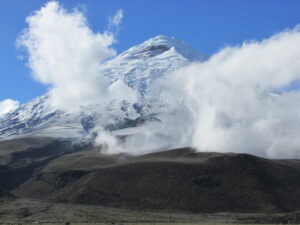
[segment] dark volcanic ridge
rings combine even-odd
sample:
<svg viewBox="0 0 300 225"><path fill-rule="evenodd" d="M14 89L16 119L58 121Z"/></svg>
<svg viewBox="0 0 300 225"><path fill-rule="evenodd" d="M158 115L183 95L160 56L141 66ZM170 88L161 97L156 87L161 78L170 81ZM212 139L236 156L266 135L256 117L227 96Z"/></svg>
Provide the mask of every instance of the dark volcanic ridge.
<svg viewBox="0 0 300 225"><path fill-rule="evenodd" d="M0 168L0 193L3 198L36 198L61 202L80 203L109 207L144 210L155 210L197 212L207 212L272 213L296 211L300 209L300 160L274 160L262 158L246 154L197 152L189 148L177 149L138 156L130 156L125 154L109 155L103 154L97 149L88 145L77 145L69 142L43 138L45 139L24 139L0 142L0 155L2 164Z"/></svg>

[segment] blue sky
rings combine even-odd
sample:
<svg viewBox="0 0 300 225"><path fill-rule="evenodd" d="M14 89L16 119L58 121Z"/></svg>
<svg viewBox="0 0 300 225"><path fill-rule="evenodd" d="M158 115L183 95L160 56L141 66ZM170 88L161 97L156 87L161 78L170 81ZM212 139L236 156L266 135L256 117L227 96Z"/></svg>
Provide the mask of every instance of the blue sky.
<svg viewBox="0 0 300 225"><path fill-rule="evenodd" d="M103 0L70 0L66 1L59 1L65 8L70 9L80 6L84 10L90 25L93 31L102 31L107 27L108 17L113 15L117 9L124 9L124 18L117 36L118 42L113 46L119 53L134 45L138 44L151 37L161 34L172 36L185 41L201 52L212 54L227 45L236 45L241 43L245 40L266 38L282 30L292 28L300 22L300 1L283 0L220 0L216 1L210 0L204 1L194 0ZM1 30L0 41L0 101L7 98L15 99L21 102L25 102L46 92L47 87L31 79L30 71L26 66L26 62L18 59L20 52L15 46L15 40L22 30L26 27L25 18L47 2L43 0L0 0L0 26Z"/></svg>

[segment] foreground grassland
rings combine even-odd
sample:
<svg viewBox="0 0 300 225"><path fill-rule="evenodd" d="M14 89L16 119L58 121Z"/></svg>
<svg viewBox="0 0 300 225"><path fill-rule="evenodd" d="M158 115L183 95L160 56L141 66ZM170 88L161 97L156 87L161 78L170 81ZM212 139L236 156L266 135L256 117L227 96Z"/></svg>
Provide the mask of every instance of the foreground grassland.
<svg viewBox="0 0 300 225"><path fill-rule="evenodd" d="M174 212L127 210L129 209L119 209L89 205L62 203L30 199L25 199L14 200L2 199L0 206L0 224L74 224L78 225L99 224L132 224L139 225L137 224L151 225L155 224L159 225L170 224L255 224L261 223L266 224L296 224L299 220L299 213L289 214L249 214L227 213L190 213L174 211Z"/></svg>
<svg viewBox="0 0 300 225"><path fill-rule="evenodd" d="M49 223L45 222L43 223L39 223L37 224L52 225L113 225L111 224L118 225L175 225L199 225L216 225L225 224L223 223L75 223L77 222L72 223L68 222L69 223ZM23 225L35 225L38 223L21 223ZM252 224L227 224L226 222L226 225L254 225ZM11 225L16 224L20 225L20 223L1 223L2 224L6 224ZM264 224L267 225L272 225L270 224Z"/></svg>

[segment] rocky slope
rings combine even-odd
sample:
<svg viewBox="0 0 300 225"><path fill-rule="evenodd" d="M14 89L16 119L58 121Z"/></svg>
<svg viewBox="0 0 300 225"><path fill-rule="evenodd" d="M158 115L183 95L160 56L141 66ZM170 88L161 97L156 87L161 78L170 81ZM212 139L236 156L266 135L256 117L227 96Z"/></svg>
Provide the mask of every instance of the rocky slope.
<svg viewBox="0 0 300 225"><path fill-rule="evenodd" d="M190 212L235 212L254 213L265 212L272 213L296 211L300 209L300 160L273 160L261 158L245 154L221 153L198 153L191 149L185 148L137 156L123 154L107 155L100 153L98 149L88 145L72 145L67 142L54 141L38 147L28 148L24 150L16 150L7 162L1 166L1 179L0 186L3 196L13 196L19 198L36 198L67 202L92 204L109 207L151 210L178 210Z"/></svg>

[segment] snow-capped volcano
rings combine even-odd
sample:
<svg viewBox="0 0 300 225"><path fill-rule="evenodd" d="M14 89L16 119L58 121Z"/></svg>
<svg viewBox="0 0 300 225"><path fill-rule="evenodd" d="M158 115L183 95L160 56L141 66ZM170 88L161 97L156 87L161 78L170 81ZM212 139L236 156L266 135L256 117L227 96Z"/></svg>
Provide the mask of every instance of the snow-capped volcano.
<svg viewBox="0 0 300 225"><path fill-rule="evenodd" d="M191 47L183 42L175 39L160 35L150 39L139 45L135 46L102 64L100 72L110 80L110 85L106 88L111 89L122 87L128 94L130 89L136 91L139 96L138 101L134 103L123 100L116 102L111 102L105 106L106 110L103 116L104 112L98 110L98 104L81 107L79 111L78 110L65 112L59 109L54 109L48 105L49 95L46 94L22 105L14 111L0 117L0 138L12 138L25 135L48 136L67 138L76 138L84 136L89 130L98 125L110 130L117 130L121 128L132 127L137 126L147 119L155 119L152 115L156 113L151 107L154 102L146 102L145 97L150 94L148 91L150 84L157 79L177 69L187 65L195 61L204 61L208 57L196 51Z"/></svg>
<svg viewBox="0 0 300 225"><path fill-rule="evenodd" d="M107 62L103 66L103 72L106 76L110 77L112 81L119 79L122 79L129 86L137 90L141 93L145 93L148 87L151 82L167 73L168 73L188 64L193 61L202 61L207 59L207 56L196 51L191 47L185 43L174 38L170 38L165 36L160 35L146 41L139 45L133 47Z"/></svg>

